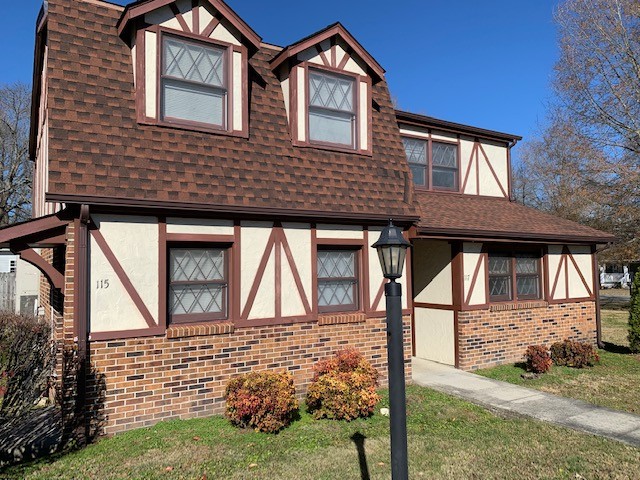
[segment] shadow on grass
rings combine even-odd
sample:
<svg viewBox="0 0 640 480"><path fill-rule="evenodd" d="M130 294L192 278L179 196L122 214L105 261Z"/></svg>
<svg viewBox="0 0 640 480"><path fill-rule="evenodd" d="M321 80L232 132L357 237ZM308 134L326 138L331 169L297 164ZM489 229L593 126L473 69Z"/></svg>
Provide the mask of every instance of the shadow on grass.
<svg viewBox="0 0 640 480"><path fill-rule="evenodd" d="M358 452L359 464L361 475L361 480L370 480L370 475L369 473L364 444L367 437L359 432L355 432L351 437L352 442L353 441L356 446Z"/></svg>
<svg viewBox="0 0 640 480"><path fill-rule="evenodd" d="M603 342L604 344L604 350L608 352L627 355L632 353L632 352L629 347L615 344L608 342Z"/></svg>

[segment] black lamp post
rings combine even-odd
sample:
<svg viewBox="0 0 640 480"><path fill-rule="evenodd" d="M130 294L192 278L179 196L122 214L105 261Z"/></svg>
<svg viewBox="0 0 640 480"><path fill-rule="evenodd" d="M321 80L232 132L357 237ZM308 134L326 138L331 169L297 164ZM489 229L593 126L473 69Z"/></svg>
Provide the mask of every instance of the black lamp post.
<svg viewBox="0 0 640 480"><path fill-rule="evenodd" d="M387 329L388 375L389 389L392 480L408 480L408 468L406 418L406 407L403 340L402 311L401 301L402 295L402 287L395 280L401 277L407 249L412 245L402 236L402 230L394 225L390 219L388 226L384 228L378 240L371 246L377 249L384 277L390 280L385 286Z"/></svg>

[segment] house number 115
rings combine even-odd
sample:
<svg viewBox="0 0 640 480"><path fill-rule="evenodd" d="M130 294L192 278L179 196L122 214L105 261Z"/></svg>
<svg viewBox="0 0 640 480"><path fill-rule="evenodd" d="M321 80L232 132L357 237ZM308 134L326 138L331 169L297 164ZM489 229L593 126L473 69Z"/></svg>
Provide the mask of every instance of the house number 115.
<svg viewBox="0 0 640 480"><path fill-rule="evenodd" d="M103 279L101 280L97 280L96 283L96 289L105 289L109 288L109 280L107 279Z"/></svg>

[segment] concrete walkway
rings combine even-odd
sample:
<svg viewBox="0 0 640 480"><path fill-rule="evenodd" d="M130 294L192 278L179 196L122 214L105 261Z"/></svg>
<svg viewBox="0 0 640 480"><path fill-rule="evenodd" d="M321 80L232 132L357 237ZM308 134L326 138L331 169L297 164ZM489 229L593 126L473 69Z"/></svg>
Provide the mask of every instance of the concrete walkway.
<svg viewBox="0 0 640 480"><path fill-rule="evenodd" d="M469 401L482 406L529 417L616 440L635 446L640 448L640 416L593 405L583 401L559 397L554 395L465 372L452 367L420 359L413 358L412 366L414 383L431 388Z"/></svg>

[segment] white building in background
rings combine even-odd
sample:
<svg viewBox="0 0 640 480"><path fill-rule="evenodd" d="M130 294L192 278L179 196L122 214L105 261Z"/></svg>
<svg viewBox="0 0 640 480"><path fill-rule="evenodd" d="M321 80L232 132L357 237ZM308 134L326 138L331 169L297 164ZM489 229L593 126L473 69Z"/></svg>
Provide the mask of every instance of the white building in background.
<svg viewBox="0 0 640 480"><path fill-rule="evenodd" d="M36 315L38 304L38 297L40 272L32 265L20 259L20 257L6 250L0 251L0 310L6 311L7 310L26 315Z"/></svg>

